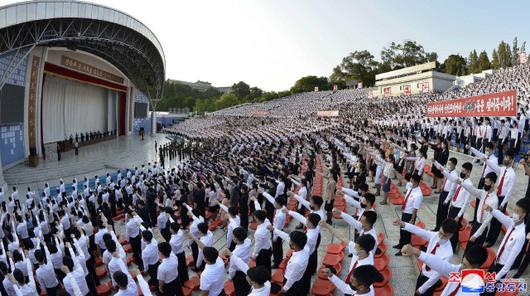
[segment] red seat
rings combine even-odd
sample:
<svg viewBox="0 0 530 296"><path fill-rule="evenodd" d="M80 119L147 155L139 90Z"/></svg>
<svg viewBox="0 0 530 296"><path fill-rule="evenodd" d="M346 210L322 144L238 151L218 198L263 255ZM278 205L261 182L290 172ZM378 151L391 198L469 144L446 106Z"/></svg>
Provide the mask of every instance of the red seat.
<svg viewBox="0 0 530 296"><path fill-rule="evenodd" d="M124 251L127 253L131 253L132 251L132 246L129 244L127 244L123 246Z"/></svg>
<svg viewBox="0 0 530 296"><path fill-rule="evenodd" d="M184 286L187 287L193 291L195 291L199 289L200 284L200 280L198 276L194 276L184 283Z"/></svg>
<svg viewBox="0 0 530 296"><path fill-rule="evenodd" d="M233 296L235 292L235 288L233 282L231 281L226 281L224 287L225 294L228 296Z"/></svg>
<svg viewBox="0 0 530 296"><path fill-rule="evenodd" d="M337 254L342 253L346 246L346 244L345 243L341 243L339 244L330 244L327 246L327 250L326 253L331 254Z"/></svg>
<svg viewBox="0 0 530 296"><path fill-rule="evenodd" d="M280 269L277 269L274 273L271 278L271 282L278 283L278 284L282 284L284 280L284 270Z"/></svg>
<svg viewBox="0 0 530 296"><path fill-rule="evenodd" d="M496 254L491 248L487 248L488 255L487 259L480 268L481 269L488 270L494 262L496 258Z"/></svg>
<svg viewBox="0 0 530 296"><path fill-rule="evenodd" d="M425 229L425 223L423 221L419 220L418 220L415 225L420 228L423 229Z"/></svg>
<svg viewBox="0 0 530 296"><path fill-rule="evenodd" d="M379 246L380 245L384 242L385 236L383 232L379 232L381 233L378 233L377 237L378 241Z"/></svg>
<svg viewBox="0 0 530 296"><path fill-rule="evenodd" d="M421 190L424 197L427 197L431 195L432 193L432 188L424 182L423 181L419 183Z"/></svg>
<svg viewBox="0 0 530 296"><path fill-rule="evenodd" d="M194 263L193 256L189 255L191 256L187 256L186 259L186 263L188 267L192 267Z"/></svg>
<svg viewBox="0 0 530 296"><path fill-rule="evenodd" d="M328 280L317 278L313 285L312 289L311 290L311 295L318 296L327 296L332 294L335 288L335 286Z"/></svg>
<svg viewBox="0 0 530 296"><path fill-rule="evenodd" d="M250 258L249 264L249 268L252 268L256 266L256 264L255 260L251 259Z"/></svg>
<svg viewBox="0 0 530 296"><path fill-rule="evenodd" d="M184 296L192 296L192 294L193 290L187 287L183 286L182 289Z"/></svg>
<svg viewBox="0 0 530 296"><path fill-rule="evenodd" d="M384 253L381 257L375 258L374 259L374 265L379 272L381 272L388 266L389 260L388 256L385 254Z"/></svg>
<svg viewBox="0 0 530 296"><path fill-rule="evenodd" d="M104 264L103 263L103 262L101 258L100 257L96 257L94 262L95 262L96 267L98 267Z"/></svg>
<svg viewBox="0 0 530 296"><path fill-rule="evenodd" d="M323 265L332 266L334 266L338 264L343 260L344 256L343 252L338 254L326 254L322 262Z"/></svg>
<svg viewBox="0 0 530 296"><path fill-rule="evenodd" d="M120 239L119 242L121 245L124 245L128 243L127 239Z"/></svg>
<svg viewBox="0 0 530 296"><path fill-rule="evenodd" d="M392 271L387 267L380 273L383 275L384 279L382 282L374 282L374 288L379 288L383 287L389 283L391 281L392 277Z"/></svg>
<svg viewBox="0 0 530 296"><path fill-rule="evenodd" d="M459 231L465 229L468 225L469 224L468 221L464 218L461 219L461 224L459 230Z"/></svg>
<svg viewBox="0 0 530 296"><path fill-rule="evenodd" d="M378 296L393 296L394 294L393 289L391 285L388 284L383 287L379 288L375 288L375 295Z"/></svg>
<svg viewBox="0 0 530 296"><path fill-rule="evenodd" d="M111 294L112 289L112 285L110 281L109 282L105 284L101 284L96 287L96 291L98 296L107 296Z"/></svg>
<svg viewBox="0 0 530 296"><path fill-rule="evenodd" d="M381 243L383 244L379 244L378 248L379 250L379 252L375 252L377 253L373 256L377 258L382 256L386 253L387 247L385 243Z"/></svg>
<svg viewBox="0 0 530 296"><path fill-rule="evenodd" d="M411 237L411 245L415 247L419 247L424 246L428 244L428 241L414 234L412 234Z"/></svg>
<svg viewBox="0 0 530 296"><path fill-rule="evenodd" d="M96 269L96 274L98 278L98 279L102 279L107 275L107 271L105 267L99 267L97 268Z"/></svg>
<svg viewBox="0 0 530 296"><path fill-rule="evenodd" d="M288 258L284 258L280 263L278 267L280 268L278 269L285 269L288 261L289 260Z"/></svg>

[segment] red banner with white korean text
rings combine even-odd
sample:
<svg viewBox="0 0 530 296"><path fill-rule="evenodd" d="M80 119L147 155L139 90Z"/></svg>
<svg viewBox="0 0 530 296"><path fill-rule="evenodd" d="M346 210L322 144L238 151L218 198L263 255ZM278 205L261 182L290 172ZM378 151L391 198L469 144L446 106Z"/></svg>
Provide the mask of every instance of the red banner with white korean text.
<svg viewBox="0 0 530 296"><path fill-rule="evenodd" d="M427 108L427 117L465 117L510 116L516 116L517 110L517 105L516 90L503 92L486 94L458 99L441 101L428 103Z"/></svg>

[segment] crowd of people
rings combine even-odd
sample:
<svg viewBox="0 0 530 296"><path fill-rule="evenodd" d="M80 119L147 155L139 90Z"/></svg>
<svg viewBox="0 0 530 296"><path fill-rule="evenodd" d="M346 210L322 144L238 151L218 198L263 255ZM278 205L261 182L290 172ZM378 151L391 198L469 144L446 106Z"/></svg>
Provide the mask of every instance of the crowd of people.
<svg viewBox="0 0 530 296"><path fill-rule="evenodd" d="M266 103L250 104L219 111L209 116L193 118L163 131L183 140L155 147L161 161L78 182L74 179L70 187L62 180L54 191L47 183L41 192L33 192L29 187L24 197L14 187L9 195L0 189L1 209L0 279L2 295L147 295L189 295L196 289L204 295L307 295L313 292L315 280L329 281L336 290L347 295L379 295L373 285L385 279L374 263L382 252L381 239L375 228L380 208L397 204L401 218L393 222L400 235L394 246L396 256L413 256L423 263L415 288L409 295L434 295L436 289L441 289L441 295L464 295L457 283L443 283L441 278L464 269L483 268L494 246L498 246L495 259L486 269L497 274L497 279L523 276L530 261L529 242L530 197L515 195L514 187L529 180L517 177L514 167L527 134L529 66L523 65L497 72L482 81L457 91L385 98L367 98L367 90L304 93ZM514 118L426 119L425 108L429 101L514 88L518 90L520 112ZM343 242L341 251L351 255L351 262L341 277L338 266L324 265L318 252L323 232L328 232ZM416 225L421 210L428 173L432 173L432 188L439 201L436 210L436 225L430 231ZM351 240L334 226L339 218L347 223L355 234ZM339 110L338 118L315 117L318 110ZM214 230L223 228L223 248L215 247ZM476 161L460 161L453 155L458 150L473 156ZM411 246L411 235L422 237L426 243L419 249ZM180 159L176 166L165 165L164 157ZM530 171L526 153L520 161L525 171ZM465 211L472 211L472 220L464 221ZM478 180L472 180L471 173L481 171ZM461 264L452 264L454 256L461 258ZM484 295L495 295L495 290L488 289ZM339 197L345 199L345 206L338 203ZM460 229L469 229L463 236Z"/></svg>

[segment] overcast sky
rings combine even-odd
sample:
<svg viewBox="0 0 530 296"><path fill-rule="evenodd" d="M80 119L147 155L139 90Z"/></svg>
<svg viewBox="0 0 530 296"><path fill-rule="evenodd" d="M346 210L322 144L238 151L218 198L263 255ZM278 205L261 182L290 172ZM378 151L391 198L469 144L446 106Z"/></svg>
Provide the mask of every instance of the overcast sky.
<svg viewBox="0 0 530 296"><path fill-rule="evenodd" d="M89 0L126 12L146 24L160 40L165 52L167 78L191 81L201 80L210 82L217 86L228 86L241 80L265 90L284 90L290 88L298 78L307 75L330 76L333 67L351 51L369 49L378 59L380 50L392 41L415 40L422 44L428 51L437 51L441 63L450 53L460 53L466 57L471 49L487 50L491 59L491 52L500 40L512 41L515 35L521 40L530 40L530 2L523 1L448 0L444 1L406 0L350 1L344 0L123 0ZM1 5L17 2L10 0L0 0Z"/></svg>

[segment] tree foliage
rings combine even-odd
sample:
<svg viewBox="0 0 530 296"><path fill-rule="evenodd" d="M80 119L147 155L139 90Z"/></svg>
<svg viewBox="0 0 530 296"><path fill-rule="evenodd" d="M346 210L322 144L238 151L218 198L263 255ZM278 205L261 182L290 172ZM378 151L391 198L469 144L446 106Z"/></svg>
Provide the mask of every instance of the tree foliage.
<svg viewBox="0 0 530 296"><path fill-rule="evenodd" d="M441 66L442 71L449 74L461 76L467 74L467 64L465 58L458 54L451 54L453 55L449 55Z"/></svg>
<svg viewBox="0 0 530 296"><path fill-rule="evenodd" d="M297 80L294 85L290 90L292 94L294 94L302 92L307 92L314 91L314 87L318 87L319 90L329 90L330 88L330 84L328 80L328 78L324 77L310 76L306 76Z"/></svg>

